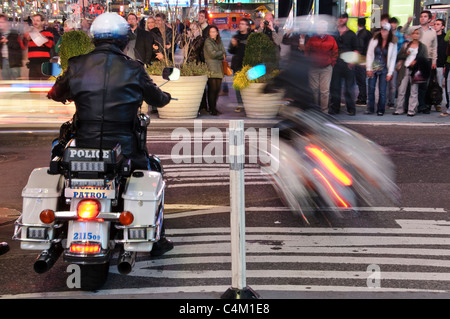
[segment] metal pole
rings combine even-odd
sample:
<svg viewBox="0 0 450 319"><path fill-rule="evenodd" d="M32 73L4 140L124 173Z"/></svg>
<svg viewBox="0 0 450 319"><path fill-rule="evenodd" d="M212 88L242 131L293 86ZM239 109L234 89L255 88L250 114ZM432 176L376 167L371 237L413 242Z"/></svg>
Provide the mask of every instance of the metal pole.
<svg viewBox="0 0 450 319"><path fill-rule="evenodd" d="M232 271L232 286L239 289L246 288L245 267L245 198L244 171L245 153L243 121L230 121L230 155L231 159L230 168L230 196L231 230Z"/></svg>
<svg viewBox="0 0 450 319"><path fill-rule="evenodd" d="M230 166L230 216L231 238L232 279L232 286L222 295L222 299L256 299L260 296L247 286L246 279L245 241L245 186L244 175L245 153L244 124L244 120L231 120L229 127L229 144Z"/></svg>

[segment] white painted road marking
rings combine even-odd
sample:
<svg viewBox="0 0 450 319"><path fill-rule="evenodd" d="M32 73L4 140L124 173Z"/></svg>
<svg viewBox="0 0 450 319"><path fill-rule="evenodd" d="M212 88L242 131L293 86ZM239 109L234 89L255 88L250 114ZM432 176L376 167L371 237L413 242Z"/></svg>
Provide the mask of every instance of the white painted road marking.
<svg viewBox="0 0 450 319"><path fill-rule="evenodd" d="M251 285L253 289L274 291L279 290L290 291L374 291L364 285L368 275L368 271L360 270L372 264L378 265L381 270L381 284L384 280L395 281L398 288L388 287L375 288L379 292L383 291L414 292L449 292L446 290L409 288L412 282L432 282L441 283L450 282L450 243L449 220L419 220L397 219L398 228L322 228L246 227L246 244L247 264L252 266L247 269L247 279L261 285ZM167 229L167 235L175 242L175 249L165 254L164 258L138 261L129 276L191 280L195 281L199 279L212 281L231 278L231 270L223 269L231 265L229 227L211 228ZM357 280L356 286L328 285L282 285L282 279L293 278L304 280ZM295 266L285 270L284 265L289 264L308 265L308 269L299 269ZM197 291L208 291L210 286L196 286ZM322 269L322 265L335 265L336 270ZM112 266L110 272L118 274L116 267ZM408 282L407 288L402 286L402 282ZM186 292L185 287L179 290ZM397 271L397 266L403 267ZM271 285L264 280L270 280ZM423 267L428 267L425 272ZM221 264L225 266L216 267Z"/></svg>

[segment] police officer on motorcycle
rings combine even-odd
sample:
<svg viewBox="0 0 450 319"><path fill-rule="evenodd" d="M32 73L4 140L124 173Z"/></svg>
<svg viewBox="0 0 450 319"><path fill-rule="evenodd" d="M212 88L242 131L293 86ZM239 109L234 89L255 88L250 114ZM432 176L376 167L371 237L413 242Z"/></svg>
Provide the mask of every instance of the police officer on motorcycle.
<svg viewBox="0 0 450 319"><path fill-rule="evenodd" d="M139 169L150 169L149 164L150 160L146 148L142 149L139 142L137 133L139 124L137 114L140 107L144 101L153 106L162 107L170 102L171 98L170 94L161 91L153 82L147 73L142 62L128 57L122 50L127 46L129 26L126 20L115 13L103 13L94 20L91 29L95 49L88 54L74 57L69 60L67 70L57 79L55 84L48 94L48 98L61 102L74 101L76 109L73 121L77 147L110 149L120 143L123 156L131 160L132 170ZM153 246L152 255L159 255L173 248L173 244L163 236L160 241Z"/></svg>

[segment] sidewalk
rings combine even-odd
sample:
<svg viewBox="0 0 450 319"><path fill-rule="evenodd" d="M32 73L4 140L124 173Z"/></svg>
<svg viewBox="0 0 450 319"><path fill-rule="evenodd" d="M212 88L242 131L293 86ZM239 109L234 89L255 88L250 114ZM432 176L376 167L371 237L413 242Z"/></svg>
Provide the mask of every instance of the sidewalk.
<svg viewBox="0 0 450 319"><path fill-rule="evenodd" d="M420 125L450 125L450 117L443 117L439 116L441 112L436 112L433 108L430 114L417 113L414 117L410 117L405 114L396 116L392 115L394 110L387 109L383 117L375 114L368 115L364 114L367 106L359 105L356 106L356 116L351 116L347 115L345 106L341 105L341 113L333 116L344 124L359 124L382 125L415 125L420 123ZM229 91L227 95L220 96L216 107L222 114L217 116L207 115L202 115L195 119L205 121L209 123L229 121L230 120L242 119L249 124L265 123L269 124L278 122L276 118L270 119L253 119L246 117L245 111L235 112L237 105L235 90L232 87L232 77L228 76L223 80L228 84ZM190 120L177 120L159 119L157 115L151 114L152 124L177 123L181 124L194 121L194 119Z"/></svg>
<svg viewBox="0 0 450 319"><path fill-rule="evenodd" d="M0 226L6 225L7 224L11 224L19 217L21 212L18 211L18 210L6 208L4 207L0 207Z"/></svg>
<svg viewBox="0 0 450 319"><path fill-rule="evenodd" d="M69 105L65 105L48 100L45 96L35 96L36 98L32 104L30 100L26 103L19 99L9 99L14 103L6 108L0 108L0 129L4 131L9 129L16 130L41 129L59 129L60 125L71 118L75 109L73 103ZM222 113L218 116L206 115L201 115L194 119L160 119L157 114L150 114L151 122L151 126L156 127L165 127L192 126L195 120L202 120L202 124L213 125L224 125L230 120L244 119L247 125L265 125L269 126L277 123L277 118L267 119L254 119L246 117L245 111L235 112L237 105L235 90L232 87L232 76L226 76L224 82L228 84L229 91L227 95L219 96L217 109ZM376 114L368 115L364 114L366 107L358 105L356 107L356 116L347 116L345 106L341 105L341 113L333 116L345 124L393 125L450 125L450 117L440 117L440 112L432 110L430 114L417 114L413 117L409 117L405 114L396 116L392 116L393 110L387 109L384 116L377 116Z"/></svg>

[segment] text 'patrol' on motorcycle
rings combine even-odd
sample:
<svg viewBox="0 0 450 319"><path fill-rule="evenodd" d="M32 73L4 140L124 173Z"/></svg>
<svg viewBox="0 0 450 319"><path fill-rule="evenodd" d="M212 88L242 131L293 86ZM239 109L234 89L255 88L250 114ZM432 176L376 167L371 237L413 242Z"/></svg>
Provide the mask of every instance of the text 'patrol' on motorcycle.
<svg viewBox="0 0 450 319"><path fill-rule="evenodd" d="M21 241L21 249L41 251L34 264L34 270L39 274L49 270L61 255L66 262L79 265L81 273L80 280L81 289L90 290L97 289L103 285L107 278L110 262L116 249L120 250L117 264L119 273L126 274L131 272L137 252L149 253L153 256L160 255L174 246L164 236L164 204L165 184L162 167L157 156L148 155L145 143L149 119L147 115L134 113L142 103L142 86L133 82L131 86L137 88L132 98L134 103L127 106L129 122L113 122L124 130L119 133L129 134L131 143L115 143L118 138L120 142L123 134L114 135L114 125L107 121L107 108L116 110L122 107L114 101L105 106L108 97L103 96L103 106L94 110L97 105L89 105L98 96L88 87L80 87L85 83L67 70L56 82L49 95L68 86L62 85L67 82L71 84L69 97L74 96L78 118L62 126L60 135L52 150L52 158L49 167L37 168L33 170L22 193L23 201L22 213L16 222L13 239ZM107 82L110 71L108 63L100 64L99 60L114 61L116 71L122 65L139 75L130 77L129 82L139 77L158 95L164 94L165 100L170 100L170 96L163 93L151 82L143 67L128 58L107 38L107 42L98 46L92 54L78 57L72 64L72 70L89 66L98 68L97 73L105 72L104 82L97 84L107 87L113 86L118 90L130 90L129 87L122 89L123 82ZM136 147L145 164L139 166L125 151L127 147ZM166 80L178 80L179 69L167 67L162 74ZM116 14L106 13L103 18L116 19L124 26L122 34L126 34L126 21ZM78 130L87 120L88 128L97 125L101 129L92 133ZM42 68L57 74L61 71L54 65L47 65ZM101 119L96 122L88 116L98 110ZM99 17L95 21L102 29L108 24ZM89 93L88 101L75 99ZM89 115L81 122L80 111ZM98 140L88 136L98 133ZM108 37L111 33L107 30L101 29ZM86 77L86 71L77 73ZM90 108L92 113L84 112ZM100 145L95 148L88 145Z"/></svg>

